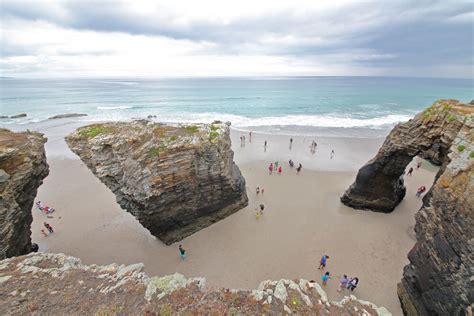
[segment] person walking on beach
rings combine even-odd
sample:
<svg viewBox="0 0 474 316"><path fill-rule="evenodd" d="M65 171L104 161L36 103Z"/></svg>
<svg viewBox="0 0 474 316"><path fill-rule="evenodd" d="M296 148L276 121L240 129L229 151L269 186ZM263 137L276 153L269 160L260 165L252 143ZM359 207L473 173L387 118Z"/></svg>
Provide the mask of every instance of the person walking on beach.
<svg viewBox="0 0 474 316"><path fill-rule="evenodd" d="M320 261L320 264L318 268L319 269L325 270L323 269L326 267L327 261L329 258L329 256L325 255L323 255Z"/></svg>
<svg viewBox="0 0 474 316"><path fill-rule="evenodd" d="M331 280L330 272L326 272L322 277L322 283L325 287L327 284L327 282L330 278Z"/></svg>
<svg viewBox="0 0 474 316"><path fill-rule="evenodd" d="M291 158L289 161L289 165L292 169L294 167L294 163Z"/></svg>
<svg viewBox="0 0 474 316"><path fill-rule="evenodd" d="M266 152L267 146L267 140L265 140L264 143L264 152Z"/></svg>
<svg viewBox="0 0 474 316"><path fill-rule="evenodd" d="M291 151L292 148L293 138L290 138L290 143L289 148Z"/></svg>
<svg viewBox="0 0 474 316"><path fill-rule="evenodd" d="M261 190L261 194L263 197L264 193L264 189L262 186Z"/></svg>
<svg viewBox="0 0 474 316"><path fill-rule="evenodd" d="M278 174L281 175L282 173L282 169L281 165L278 169Z"/></svg>
<svg viewBox="0 0 474 316"><path fill-rule="evenodd" d="M330 159L334 159L333 158L335 154L334 150L332 150L330 154Z"/></svg>
<svg viewBox="0 0 474 316"><path fill-rule="evenodd" d="M357 277L355 277L351 279L348 283L347 289L352 290L350 291L354 291L354 289L358 286L359 280Z"/></svg>
<svg viewBox="0 0 474 316"><path fill-rule="evenodd" d="M302 164L300 162L299 165L296 170L297 170L297 174L299 174L302 168Z"/></svg>
<svg viewBox="0 0 474 316"><path fill-rule="evenodd" d="M275 165L275 170L279 169L278 168L278 161L276 161L274 165Z"/></svg>
<svg viewBox="0 0 474 316"><path fill-rule="evenodd" d="M256 195L258 196L260 192L260 188L258 186L256 189Z"/></svg>
<svg viewBox="0 0 474 316"><path fill-rule="evenodd" d="M181 259L184 260L185 260L186 256L186 250L181 246L183 245L179 245L179 250Z"/></svg>
<svg viewBox="0 0 474 316"><path fill-rule="evenodd" d="M252 141L252 133L253 132L249 131L249 143L253 142Z"/></svg>
<svg viewBox="0 0 474 316"><path fill-rule="evenodd" d="M346 288L348 284L349 280L347 276L348 275L343 275L343 276L340 280L339 286L337 290L339 292L341 292L341 290L346 289Z"/></svg>
<svg viewBox="0 0 474 316"><path fill-rule="evenodd" d="M407 173L407 175L408 175L412 176L413 168L414 167L410 167Z"/></svg>
<svg viewBox="0 0 474 316"><path fill-rule="evenodd" d="M49 236L48 235L44 229L41 229L41 232L44 236L45 237Z"/></svg>
<svg viewBox="0 0 474 316"><path fill-rule="evenodd" d="M271 175L273 171L274 167L273 168L273 163L271 163L268 168L269 170L269 174Z"/></svg>

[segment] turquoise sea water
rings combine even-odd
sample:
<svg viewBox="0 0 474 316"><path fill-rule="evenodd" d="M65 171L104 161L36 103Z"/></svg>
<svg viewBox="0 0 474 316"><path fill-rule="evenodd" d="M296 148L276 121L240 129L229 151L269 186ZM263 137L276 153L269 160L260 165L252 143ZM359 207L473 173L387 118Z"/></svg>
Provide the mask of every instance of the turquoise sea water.
<svg viewBox="0 0 474 316"><path fill-rule="evenodd" d="M53 115L76 112L90 115L77 120L97 121L141 118L156 114L156 120L166 122L209 122L214 120L231 121L235 127L296 126L325 127L359 127L373 129L386 128L400 121L405 121L440 98L453 98L468 102L474 98L473 81L464 79L431 79L364 77L284 77L280 78L216 78L180 79L0 79L0 115L12 115L25 112L29 116L24 119L1 119L0 124L4 126L42 121Z"/></svg>

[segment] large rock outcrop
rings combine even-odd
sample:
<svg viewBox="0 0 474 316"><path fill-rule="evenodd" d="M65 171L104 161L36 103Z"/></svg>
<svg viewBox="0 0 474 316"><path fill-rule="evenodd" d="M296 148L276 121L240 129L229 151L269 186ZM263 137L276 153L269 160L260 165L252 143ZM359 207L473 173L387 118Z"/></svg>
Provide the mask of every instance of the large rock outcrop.
<svg viewBox="0 0 474 316"><path fill-rule="evenodd" d="M230 215L248 204L245 186L245 181L233 159L228 125L220 123L205 125L171 126L143 121L98 124L82 127L65 138L72 151L78 155L95 175L112 190L121 206L135 216L144 227L167 244L175 242Z"/></svg>
<svg viewBox="0 0 474 316"><path fill-rule="evenodd" d="M330 302L319 284L305 280L263 281L256 290L242 290L224 289L204 290L205 279L199 278L187 279L179 273L162 277L149 277L142 270L144 264L136 264L127 266L114 264L105 266L91 265L83 265L79 259L61 254L36 253L25 256L0 261L0 285L2 289L0 304L0 315L23 315L32 313L43 315L205 315L280 315L288 314L309 315L391 315L386 309L364 301L358 300L353 296L346 296L339 302Z"/></svg>
<svg viewBox="0 0 474 316"><path fill-rule="evenodd" d="M31 231L30 227L33 219L31 211L38 187L42 184L42 180L47 176L49 172L44 149L44 144L47 140L42 134L33 132L14 133L6 129L0 129L0 243L0 259L25 254L31 252Z"/></svg>
<svg viewBox="0 0 474 316"><path fill-rule="evenodd" d="M407 315L447 315L472 315L474 298L473 272L474 266L474 114L466 115L463 125L455 137L448 154L449 163L439 176L429 193L424 199L422 207L415 217L417 242L408 255L410 262L404 269L402 282L398 286L398 292L403 309ZM473 107L470 113L474 113Z"/></svg>
<svg viewBox="0 0 474 316"><path fill-rule="evenodd" d="M391 212L405 196L405 187L403 177L406 167L417 154L437 165L441 165L440 175L449 161L448 153L455 138L466 123L466 117L472 112L474 107L468 104L463 104L456 100L438 100L429 108L405 123L398 124L389 134L375 157L360 169L354 182L341 198L342 202L351 207L359 209L366 209L379 212Z"/></svg>
<svg viewBox="0 0 474 316"><path fill-rule="evenodd" d="M398 286L398 294L405 314L412 316L423 315L472 315L472 304L474 297L472 282L472 272L474 260L474 242L473 238L474 214L474 104L463 104L455 100L439 100L422 113L406 123L397 125L387 138L376 156L360 169L355 182L345 193L341 199L343 203L353 207L385 212L390 212L403 199L405 192L403 181L403 174L407 165L415 155L419 155L441 166L435 178L435 183L423 199L423 206L416 215L416 223L415 227L417 242L408 255L410 264L405 267L402 281Z"/></svg>

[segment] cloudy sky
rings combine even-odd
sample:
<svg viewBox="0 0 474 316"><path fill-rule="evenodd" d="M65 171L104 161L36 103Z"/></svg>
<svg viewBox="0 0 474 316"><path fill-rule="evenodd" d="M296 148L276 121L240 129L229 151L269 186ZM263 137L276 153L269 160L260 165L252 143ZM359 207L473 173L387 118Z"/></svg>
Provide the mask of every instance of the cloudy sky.
<svg viewBox="0 0 474 316"><path fill-rule="evenodd" d="M235 1L181 0L161 1L10 1L0 0L1 37L0 76L27 77L103 77L126 76L148 77L185 76L361 75L473 78L473 35L474 23L473 2L449 1L382 1L374 2L299 0L282 1L242 0Z"/></svg>

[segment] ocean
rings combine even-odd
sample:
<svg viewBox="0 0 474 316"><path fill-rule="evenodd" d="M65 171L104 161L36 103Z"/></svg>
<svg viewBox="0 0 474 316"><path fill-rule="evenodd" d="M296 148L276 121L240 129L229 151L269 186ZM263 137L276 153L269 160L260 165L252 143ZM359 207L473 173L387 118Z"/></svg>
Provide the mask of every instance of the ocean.
<svg viewBox="0 0 474 316"><path fill-rule="evenodd" d="M235 128L248 129L272 132L285 130L300 133L328 133L337 130L360 135L377 135L376 131L386 130L401 121L405 121L440 98L452 98L467 102L474 100L473 80L463 79L393 78L381 77L277 77L273 78L234 78L118 79L0 79L0 115L12 115L26 112L28 117L17 119L0 119L0 126L29 124L46 120L51 116L67 113L87 113L87 117L74 119L81 121L99 121L136 119L156 115L155 121L174 123L179 122L189 123L210 122L215 120L230 121Z"/></svg>

